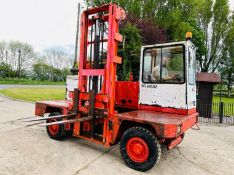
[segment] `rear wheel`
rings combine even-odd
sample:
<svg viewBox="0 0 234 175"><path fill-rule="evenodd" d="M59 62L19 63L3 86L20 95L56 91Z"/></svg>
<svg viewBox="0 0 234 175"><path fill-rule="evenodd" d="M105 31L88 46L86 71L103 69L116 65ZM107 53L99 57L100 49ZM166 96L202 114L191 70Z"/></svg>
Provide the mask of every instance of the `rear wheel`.
<svg viewBox="0 0 234 175"><path fill-rule="evenodd" d="M63 139L66 134L65 129L65 128L64 124L60 124L62 125L54 125L48 126L46 127L47 131L48 134L50 138L57 140L59 140ZM49 119L45 122L48 123L54 122L58 121L61 121L61 119ZM49 117L52 116L60 115L62 114L58 112L54 112L50 114Z"/></svg>
<svg viewBox="0 0 234 175"><path fill-rule="evenodd" d="M129 167L139 171L146 171L150 169L157 163L160 158L161 152L161 148L159 143L153 134L153 133L146 129L142 127L135 127L128 129L123 135L120 142L120 149L122 157L125 162Z"/></svg>

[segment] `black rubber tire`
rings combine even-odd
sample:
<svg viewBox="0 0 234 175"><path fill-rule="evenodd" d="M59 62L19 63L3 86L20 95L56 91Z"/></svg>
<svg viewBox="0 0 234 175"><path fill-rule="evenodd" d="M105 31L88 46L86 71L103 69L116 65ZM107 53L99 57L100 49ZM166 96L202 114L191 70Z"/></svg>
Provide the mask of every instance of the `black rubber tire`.
<svg viewBox="0 0 234 175"><path fill-rule="evenodd" d="M58 125L59 129L58 127L58 132L56 134L52 134L49 129L49 126L46 127L47 132L50 138L55 140L59 140L63 139L66 135L65 128L64 124L60 125ZM60 115L62 114L58 112L54 112L52 113L48 116L53 116ZM56 119L57 121L61 121L61 119ZM46 123L48 123L51 121L47 120Z"/></svg>
<svg viewBox="0 0 234 175"><path fill-rule="evenodd" d="M127 165L129 167L136 170L144 172L151 169L159 160L161 156L161 146L152 132L151 133L148 129L141 127L133 127L129 129L122 135L122 137L120 143L120 151L123 159ZM131 159L128 155L126 149L126 145L129 139L133 137L138 137L142 139L147 143L149 150L149 156L147 160L145 162L141 163L136 162Z"/></svg>
<svg viewBox="0 0 234 175"><path fill-rule="evenodd" d="M71 137L73 134L74 124L70 124L70 130L65 130L65 137Z"/></svg>

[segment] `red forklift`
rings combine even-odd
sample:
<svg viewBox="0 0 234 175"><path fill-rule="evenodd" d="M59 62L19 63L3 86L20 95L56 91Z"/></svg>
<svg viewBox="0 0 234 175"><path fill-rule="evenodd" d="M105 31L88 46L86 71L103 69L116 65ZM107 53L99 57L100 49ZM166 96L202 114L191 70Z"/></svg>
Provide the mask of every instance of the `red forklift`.
<svg viewBox="0 0 234 175"><path fill-rule="evenodd" d="M59 140L71 135L78 138L82 138L107 147L120 143L120 151L123 159L128 167L140 171L146 171L150 169L159 161L161 153L161 144L166 145L168 149L171 149L180 143L184 137L185 132L196 124L198 120L198 114L196 110L195 55L195 47L189 39L190 37L185 41L143 46L141 50L140 75L139 81L117 81L117 64L122 64L122 58L117 55L118 45L123 39L118 27L119 22L125 18L125 11L117 5L113 3L85 10L82 14L81 19L80 32L81 30L79 57L78 59L79 65L79 74L67 80L67 96L65 100L59 101L37 101L35 107L35 113L36 117L26 121L46 121L46 123L40 125L46 126L47 132L51 139Z"/></svg>

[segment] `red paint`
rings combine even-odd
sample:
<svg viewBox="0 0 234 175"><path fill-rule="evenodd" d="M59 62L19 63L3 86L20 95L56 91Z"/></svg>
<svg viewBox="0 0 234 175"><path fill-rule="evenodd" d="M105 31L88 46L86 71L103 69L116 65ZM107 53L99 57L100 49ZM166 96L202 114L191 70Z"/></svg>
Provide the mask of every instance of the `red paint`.
<svg viewBox="0 0 234 175"><path fill-rule="evenodd" d="M138 137L133 137L129 139L127 143L126 148L127 153L131 160L133 160L133 161L138 163L142 163L146 161L147 161L147 160L149 156L149 148L146 142L142 139Z"/></svg>
<svg viewBox="0 0 234 175"><path fill-rule="evenodd" d="M129 81L133 81L133 73L131 72L130 74Z"/></svg>
<svg viewBox="0 0 234 175"><path fill-rule="evenodd" d="M173 148L181 142L183 138L181 134L180 136L173 140L168 144L168 149L172 149Z"/></svg>
<svg viewBox="0 0 234 175"><path fill-rule="evenodd" d="M74 97L74 91L69 91L69 98L73 99Z"/></svg>
<svg viewBox="0 0 234 175"><path fill-rule="evenodd" d="M91 8L84 11L84 13L89 13L91 15L97 13L103 12L104 11L108 11L110 5L113 5L111 4L107 4L97 7Z"/></svg>
<svg viewBox="0 0 234 175"><path fill-rule="evenodd" d="M84 69L82 72L82 76L103 76L105 72L105 70L103 69Z"/></svg>
<svg viewBox="0 0 234 175"><path fill-rule="evenodd" d="M162 112L174 114L179 114L183 115L196 113L196 108L190 109L181 109L166 107L151 106L149 105L141 105L140 103L139 108L139 109L146 110L150 110L160 112Z"/></svg>
<svg viewBox="0 0 234 175"><path fill-rule="evenodd" d="M121 34L117 33L115 35L115 40L119 42L122 42L123 40L123 36Z"/></svg>
<svg viewBox="0 0 234 175"><path fill-rule="evenodd" d="M197 121L198 113L182 115L176 114L166 113L154 111L142 110L136 110L134 111L117 114L115 115L118 116L121 121L131 121L143 123L152 125L154 127L157 134L160 138L175 138L179 135L183 133L193 126ZM181 132L177 134L177 127L181 125Z"/></svg>
<svg viewBox="0 0 234 175"><path fill-rule="evenodd" d="M53 111L48 111L48 108L46 107L50 107L50 109L54 109L57 108L55 109L65 110L69 108L69 105L70 101L66 100L59 100L57 101L39 101L35 103L35 115L38 116L44 116L45 113L55 112Z"/></svg>
<svg viewBox="0 0 234 175"><path fill-rule="evenodd" d="M83 131L90 131L91 129L90 122L86 121L87 122L83 122Z"/></svg>
<svg viewBox="0 0 234 175"><path fill-rule="evenodd" d="M57 125L50 125L52 126L48 126L49 131L51 134L52 135L56 135L57 134L59 130L59 126ZM55 122L58 120L52 119L48 121L49 123L51 122Z"/></svg>
<svg viewBox="0 0 234 175"><path fill-rule="evenodd" d="M127 108L137 109L138 107L138 98L139 86L139 82L135 82L121 81L117 81L116 84L116 94L115 92L116 100L116 104L118 107Z"/></svg>
<svg viewBox="0 0 234 175"><path fill-rule="evenodd" d="M115 55L113 62L118 64L122 64L122 57L116 56Z"/></svg>
<svg viewBox="0 0 234 175"><path fill-rule="evenodd" d="M191 108L193 109L188 109L188 114L192 114L197 112L196 109L197 108Z"/></svg>

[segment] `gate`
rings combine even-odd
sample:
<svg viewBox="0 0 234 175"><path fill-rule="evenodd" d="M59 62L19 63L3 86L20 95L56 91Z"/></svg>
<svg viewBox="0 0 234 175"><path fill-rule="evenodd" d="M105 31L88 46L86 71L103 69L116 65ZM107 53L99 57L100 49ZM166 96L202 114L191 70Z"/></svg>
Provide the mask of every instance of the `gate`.
<svg viewBox="0 0 234 175"><path fill-rule="evenodd" d="M234 103L215 102L211 103L213 104L204 104L198 105L197 110L199 113L199 122L204 123L219 123L230 124L234 124Z"/></svg>

